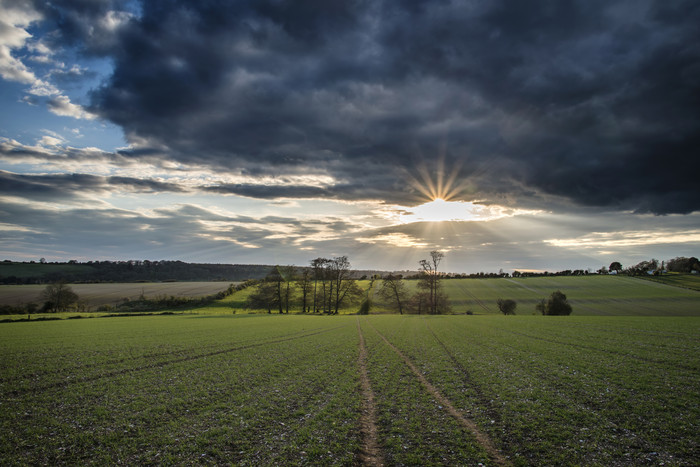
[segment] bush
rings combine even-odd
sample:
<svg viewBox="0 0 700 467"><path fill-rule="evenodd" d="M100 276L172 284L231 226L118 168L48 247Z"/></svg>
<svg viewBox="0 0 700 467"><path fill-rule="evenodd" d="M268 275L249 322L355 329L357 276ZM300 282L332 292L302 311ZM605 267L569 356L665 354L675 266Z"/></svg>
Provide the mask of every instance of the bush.
<svg viewBox="0 0 700 467"><path fill-rule="evenodd" d="M359 310L358 314L363 315L368 315L371 307L371 302L369 299L365 299L362 303Z"/></svg>
<svg viewBox="0 0 700 467"><path fill-rule="evenodd" d="M548 300L542 300L535 308L544 315L570 315L572 312L572 308L567 299L566 295L559 291L553 292Z"/></svg>
<svg viewBox="0 0 700 467"><path fill-rule="evenodd" d="M503 299L499 298L497 301L498 309L505 315L515 315L515 311L517 306L517 302L513 300L509 299Z"/></svg>

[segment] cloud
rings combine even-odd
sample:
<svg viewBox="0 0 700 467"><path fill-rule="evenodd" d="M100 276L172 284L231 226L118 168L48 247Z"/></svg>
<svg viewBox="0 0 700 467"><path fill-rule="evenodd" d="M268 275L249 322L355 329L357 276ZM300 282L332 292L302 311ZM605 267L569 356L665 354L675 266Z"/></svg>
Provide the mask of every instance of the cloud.
<svg viewBox="0 0 700 467"><path fill-rule="evenodd" d="M1 15L5 23L0 34L0 68L3 78L28 84L28 101L45 102L53 113L80 119L106 118L123 128L132 146L114 153L66 147L51 134L30 147L8 139L0 139L0 157L11 164L46 164L39 172L56 171L61 174L20 175L2 171L3 194L36 200L71 199L114 193L222 194L270 201L326 199L340 202L375 201L384 206L417 206L440 192L489 212L514 213L523 209L567 212L584 206L612 212L689 213L700 209L697 184L700 119L697 112L700 7L691 2L532 2L316 2L236 2L214 6L204 2L168 2L63 1L2 3L15 16ZM413 230L361 233L358 223L324 220L318 224L269 219L270 229L260 220L193 218L201 237L223 242L222 229L243 229L235 241L266 247L286 243L305 248L338 246L344 239L371 248L393 244L440 245ZM29 59L47 60L64 47L78 56L105 59L114 64L113 73L79 106L57 88L86 76L85 68L66 66L41 76L25 66ZM586 237L574 228L544 238L575 239ZM41 21L42 38L31 38L29 25ZM449 247L458 252L460 236Z"/></svg>
<svg viewBox="0 0 700 467"><path fill-rule="evenodd" d="M186 191L181 187L175 184L147 179L140 179L117 176L108 177L85 174L48 174L38 175L16 174L0 170L0 196L9 196L48 201L57 199L79 198L88 193L105 193L123 190L134 193L169 192L180 193Z"/></svg>
<svg viewBox="0 0 700 467"><path fill-rule="evenodd" d="M415 194L406 177L420 163L435 173L438 158L465 183L459 197L465 201L521 198L527 192L566 199L576 204L657 213L686 213L700 209L700 196L694 188L700 128L698 108L700 7L693 2L630 4L626 2L537 2L526 5L506 0L487 3L295 2L294 7L278 2L239 2L213 7L206 3L145 1L138 15L119 14L118 27L104 28L106 15L114 11L112 2L97 2L92 8L67 3L50 11L65 11L68 21L58 24L65 40L82 43L86 50L114 58L114 73L94 94L90 111L119 124L143 152L153 148L181 162L210 165L221 170L241 169L262 175L289 175L311 170L337 180L336 193L353 192L368 199L377 196L404 202ZM282 190L295 196L325 196L329 187L228 187L216 188L266 198ZM88 31L78 20L90 19L96 30Z"/></svg>
<svg viewBox="0 0 700 467"><path fill-rule="evenodd" d="M49 100L47 104L50 111L55 114L61 116L67 116L79 119L85 119L92 120L97 116L85 110L82 106L72 103L68 97L60 95Z"/></svg>
<svg viewBox="0 0 700 467"><path fill-rule="evenodd" d="M303 264L311 258L315 249L320 247L326 255L335 248L346 248L344 235L355 227L337 218L302 220L289 217L269 216L253 217L225 214L193 204L181 204L153 210L145 209L119 209L105 205L98 206L63 204L59 206L42 202L18 202L11 198L4 198L0 212L7 221L0 226L4 237L3 247L14 256L34 257L39 256L67 259L127 259L132 258L177 259L193 261L269 264ZM122 245L129 245L128 252Z"/></svg>
<svg viewBox="0 0 700 467"><path fill-rule="evenodd" d="M42 82L21 61L12 55L13 50L21 49L32 36L25 29L32 23L42 18L37 11L20 2L12 2L8 1L0 5L0 76L7 80L28 84L36 85Z"/></svg>
<svg viewBox="0 0 700 467"><path fill-rule="evenodd" d="M31 85L26 92L31 96L43 97L48 98L48 107L51 112L60 116L67 116L79 119L94 119L95 115L74 103L53 84L45 79L39 78L31 68L27 67L23 61L13 55L13 52L26 48L40 53L31 57L34 61L48 63L51 50L45 44L30 42L32 36L27 30L30 25L45 18L40 11L23 2L8 1L0 5L0 76L6 80ZM35 103L30 96L29 103Z"/></svg>

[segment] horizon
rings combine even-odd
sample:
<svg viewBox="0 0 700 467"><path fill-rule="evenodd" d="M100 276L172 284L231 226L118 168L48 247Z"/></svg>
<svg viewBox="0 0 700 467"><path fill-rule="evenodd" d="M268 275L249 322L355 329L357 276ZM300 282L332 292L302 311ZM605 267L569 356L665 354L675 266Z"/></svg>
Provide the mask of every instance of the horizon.
<svg viewBox="0 0 700 467"><path fill-rule="evenodd" d="M157 260L143 259L136 259L118 260L112 259L80 261L76 260L58 261L50 261L44 258L37 260L32 259L18 260L12 260L6 259L1 262L9 262L21 264L66 264L89 265L93 263L126 263L131 262L142 263L148 261L153 263L164 262L182 262L186 264L197 264L227 266L254 266L273 267L290 266L296 268L313 268L311 264L277 264L255 263L224 263L202 262L188 262L177 259L161 259ZM604 268L608 270L610 265L603 265L596 269L571 266L564 269L550 270L545 269L541 270L523 268L510 270L499 268L499 270L483 270L472 272L446 270L439 268L440 274L454 275L500 274L505 273L511 275L515 272L530 274L558 274L564 272L582 271L586 274L598 274L598 271ZM356 268L350 260L350 270L358 272L404 273L421 274L421 268L408 269ZM660 268L665 262L679 257L665 259L651 258L642 261L658 261ZM624 269L635 266L639 263L629 264L620 263ZM612 271L608 274L617 274Z"/></svg>
<svg viewBox="0 0 700 467"><path fill-rule="evenodd" d="M314 257L348 256L354 269L411 270L433 250L444 251L444 269L465 274L487 271L597 269L616 260L627 266L651 259L698 256L700 248L700 191L698 187L700 133L698 56L700 5L615 1L584 4L415 2L238 2L212 7L203 1L67 2L2 2L0 12L0 257L15 260L127 260L135 258L179 258L183 261L218 264L304 264Z"/></svg>

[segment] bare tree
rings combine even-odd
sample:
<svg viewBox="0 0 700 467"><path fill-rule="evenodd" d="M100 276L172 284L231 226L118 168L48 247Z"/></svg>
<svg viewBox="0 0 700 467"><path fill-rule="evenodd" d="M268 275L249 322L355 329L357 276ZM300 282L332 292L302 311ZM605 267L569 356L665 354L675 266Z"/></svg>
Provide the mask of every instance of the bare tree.
<svg viewBox="0 0 700 467"><path fill-rule="evenodd" d="M403 314L403 307L408 298L408 293L402 276L390 274L383 278L381 287L379 291L379 295L386 300L394 302L400 314Z"/></svg>
<svg viewBox="0 0 700 467"><path fill-rule="evenodd" d="M305 313L308 311L308 305L309 299L313 293L314 289L315 283L311 280L313 276L313 271L308 269L309 268L304 268L298 278L297 285L298 288L301 293L302 307L302 312Z"/></svg>
<svg viewBox="0 0 700 467"><path fill-rule="evenodd" d="M346 298L355 298L361 295L362 292L354 279L351 278L350 263L347 256L341 256L332 259L329 263L330 285L330 292L331 300L329 308L334 314L338 314L339 308Z"/></svg>
<svg viewBox="0 0 700 467"><path fill-rule="evenodd" d="M441 277L438 270L439 265L444 258L444 253L436 250L430 252L430 259L424 259L419 261L422 273L418 285L419 288L427 291L428 299L429 314L438 314L447 302L445 297L441 293Z"/></svg>
<svg viewBox="0 0 700 467"><path fill-rule="evenodd" d="M324 311L325 311L326 301L326 268L330 260L320 257L311 261L311 265L313 270L314 283L313 306L314 313L319 311L318 305L319 301L322 305ZM318 283L320 279L322 291L318 292Z"/></svg>
<svg viewBox="0 0 700 467"><path fill-rule="evenodd" d="M284 286L281 289L280 298L284 305L285 313L289 314L289 307L290 301L294 300L294 289L292 286L293 281L296 279L296 268L290 265L290 266L279 267L279 272L283 282L284 282Z"/></svg>

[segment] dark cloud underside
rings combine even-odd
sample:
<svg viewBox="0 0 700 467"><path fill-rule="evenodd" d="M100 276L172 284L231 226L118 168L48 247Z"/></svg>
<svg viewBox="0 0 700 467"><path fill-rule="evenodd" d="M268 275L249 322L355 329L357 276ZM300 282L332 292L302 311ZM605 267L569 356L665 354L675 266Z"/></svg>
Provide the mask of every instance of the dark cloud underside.
<svg viewBox="0 0 700 467"><path fill-rule="evenodd" d="M152 180L124 177L108 177L84 174L62 174L36 175L16 174L0 171L0 195L9 196L16 196L38 200L46 200L70 198L87 193L104 193L112 191L125 190L133 192L184 192L184 189L174 184Z"/></svg>
<svg viewBox="0 0 700 467"><path fill-rule="evenodd" d="M81 28L80 18L95 18L116 2L54 2L47 7L62 33L53 39L84 44L84 52L111 56L116 66L112 75L92 96L92 111L122 126L129 137L141 142L140 152L155 148L182 162L208 163L218 168L264 174L325 173L333 175L344 188L285 187L290 196L335 196L344 192L399 201L413 189L404 180L420 164L436 170L436 159L469 183L464 198L491 200L529 191L567 198L578 204L657 213L687 213L700 209L698 184L700 133L700 3L693 1L553 1L549 0L477 2L285 1L194 2L153 0L142 3L139 13L117 31ZM217 190L265 198L273 196L269 187L235 186Z"/></svg>

